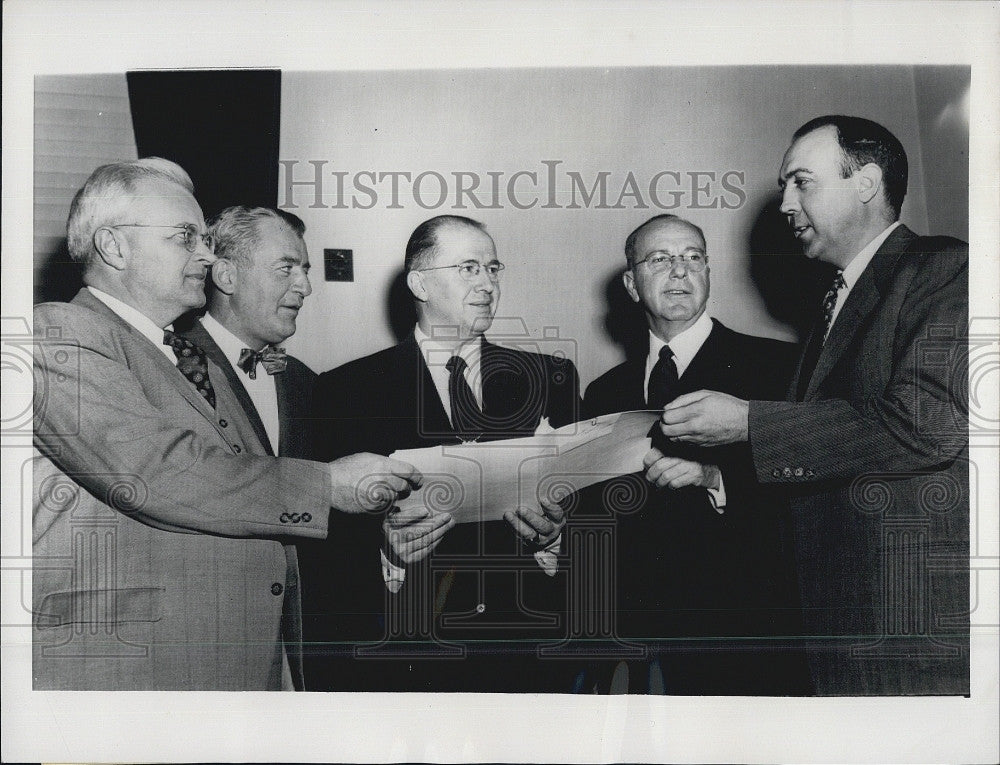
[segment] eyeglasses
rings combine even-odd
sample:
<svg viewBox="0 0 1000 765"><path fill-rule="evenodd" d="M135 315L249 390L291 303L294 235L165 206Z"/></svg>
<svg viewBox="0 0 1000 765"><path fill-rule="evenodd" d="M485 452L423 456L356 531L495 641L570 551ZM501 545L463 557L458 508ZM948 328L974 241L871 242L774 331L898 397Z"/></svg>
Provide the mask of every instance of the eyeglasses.
<svg viewBox="0 0 1000 765"><path fill-rule="evenodd" d="M473 260L469 260L461 263L442 266L417 269L413 269L421 272L426 271L456 268L461 278L466 281L473 281L480 274L482 270L485 270L489 279L493 282L499 282L500 272L505 268L504 264L496 261L484 265L477 261Z"/></svg>
<svg viewBox="0 0 1000 765"><path fill-rule="evenodd" d="M215 242L214 237L210 234L201 234L195 224L177 225L127 224L116 224L108 228L127 227L150 228L169 228L183 231L183 243L186 250L192 254L196 251L199 240L203 242L207 249L214 254L215 248Z"/></svg>
<svg viewBox="0 0 1000 765"><path fill-rule="evenodd" d="M655 252L643 260L634 263L634 268L645 263L649 271L656 273L672 268L679 262L683 263L688 271L694 273L703 271L707 264L707 255L694 251L672 256L662 252Z"/></svg>

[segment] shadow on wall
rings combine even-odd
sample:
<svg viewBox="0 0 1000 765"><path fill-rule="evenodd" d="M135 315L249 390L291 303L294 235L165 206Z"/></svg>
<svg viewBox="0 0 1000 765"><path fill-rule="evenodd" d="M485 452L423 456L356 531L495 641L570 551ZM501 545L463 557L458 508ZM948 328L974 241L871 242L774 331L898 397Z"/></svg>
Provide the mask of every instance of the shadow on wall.
<svg viewBox="0 0 1000 765"><path fill-rule="evenodd" d="M828 264L805 257L779 208L780 198L772 197L763 205L749 231L748 241L750 275L772 317L791 326L797 333L800 341L804 341L817 315L824 296L834 276L835 268Z"/></svg>
<svg viewBox="0 0 1000 765"><path fill-rule="evenodd" d="M33 292L34 303L54 301L70 301L83 285L81 267L70 259L65 238L60 240L55 248L41 257L38 268L35 273L35 282Z"/></svg>
<svg viewBox="0 0 1000 765"><path fill-rule="evenodd" d="M387 309L391 329L397 343L402 341L412 332L417 320L413 296L406 283L407 272L401 268L391 283L389 291Z"/></svg>
<svg viewBox="0 0 1000 765"><path fill-rule="evenodd" d="M648 327L642 308L630 298L624 286L622 278L623 268L616 268L605 280L603 289L605 305L605 312L603 324L607 337L621 349L627 358L644 357L648 351Z"/></svg>

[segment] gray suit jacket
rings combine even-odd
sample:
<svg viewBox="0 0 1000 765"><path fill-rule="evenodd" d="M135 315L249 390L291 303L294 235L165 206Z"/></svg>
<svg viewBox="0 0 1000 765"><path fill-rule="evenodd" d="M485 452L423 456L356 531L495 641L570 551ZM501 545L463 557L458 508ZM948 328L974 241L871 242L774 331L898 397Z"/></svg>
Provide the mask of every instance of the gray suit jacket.
<svg viewBox="0 0 1000 765"><path fill-rule="evenodd" d="M223 371L209 359L209 373L216 391L217 406L213 411L162 352L85 289L71 302L36 305L34 319L37 334L33 527L33 672L35 689L170 690L280 689L280 635L289 566L282 538L326 536L329 508L329 478L326 466L304 460L267 458Z"/></svg>
<svg viewBox="0 0 1000 765"><path fill-rule="evenodd" d="M312 457L309 420L313 387L317 375L298 359L288 355L286 370L274 376L278 407L279 427L279 456L308 459ZM302 662L302 634L301 593L297 552L295 544L285 544L285 550L288 566L286 579L285 604L282 634L296 690L305 690ZM202 348L209 359L221 369L254 430L265 454L274 455L271 443L259 414L242 381L245 373L235 368L210 334L197 319L180 333Z"/></svg>
<svg viewBox="0 0 1000 765"><path fill-rule="evenodd" d="M790 386L788 402L750 402L749 437L758 480L785 484L792 496L792 526L813 681L819 694L969 694L969 544L967 340L968 322L968 249L965 243L946 237L919 237L902 225L887 238L848 296L822 350L802 398L797 402L798 373Z"/></svg>

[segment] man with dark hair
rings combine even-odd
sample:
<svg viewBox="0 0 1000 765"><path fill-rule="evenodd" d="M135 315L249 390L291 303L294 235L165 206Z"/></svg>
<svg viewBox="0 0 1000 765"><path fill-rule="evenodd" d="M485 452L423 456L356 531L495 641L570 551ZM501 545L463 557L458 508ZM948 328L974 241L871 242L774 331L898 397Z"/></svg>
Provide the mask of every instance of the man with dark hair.
<svg viewBox="0 0 1000 765"><path fill-rule="evenodd" d="M72 202L68 223L69 254L84 266L84 287L71 303L48 303L35 306L34 329L44 341L33 354L37 389L46 393L35 397L33 553L33 677L35 689L114 690L269 690L302 688L301 672L291 664L300 632L294 551L282 540L327 536L331 506L350 514L383 508L421 481L414 467L372 454L356 454L326 464L267 455L225 375L198 345L172 331L178 316L205 303L205 274L217 259L188 175L173 162L152 158L102 166L94 171Z"/></svg>
<svg viewBox="0 0 1000 765"><path fill-rule="evenodd" d="M318 569L328 568L324 560L341 560L346 567L343 581L329 580L328 590L310 597L311 610L328 612L317 626L317 652L332 643L346 648L340 659L318 656L315 674L325 675L325 690L550 691L550 673L533 656L539 639L557 640L566 632L560 605L566 581L555 565L565 516L560 505L541 499L541 508L510 508L504 520L456 525L448 514L431 515L427 509L391 513L381 526L374 518L355 518L355 544L330 546ZM482 337L492 324L500 293L501 264L493 241L481 223L451 214L426 221L413 232L406 249L407 284L415 302L418 322L412 334L399 344L321 375L315 393L316 442L320 455L338 455L353 444L385 455L397 450L532 435L545 418L553 428L575 422L579 414L578 378L571 361L496 345ZM354 643L381 643L354 651Z"/></svg>
<svg viewBox="0 0 1000 765"><path fill-rule="evenodd" d="M900 143L881 125L856 118L827 115L797 130L780 168L781 208L807 256L831 263L839 269L808 338L786 402L758 401L705 390L679 397L664 411L662 430L671 439L705 446L748 442L758 481L784 487L791 499L793 536L813 681L819 694L969 694L967 327L968 323L968 246L952 237L919 237L897 220L906 184L906 159Z"/></svg>
<svg viewBox="0 0 1000 765"><path fill-rule="evenodd" d="M802 661L777 639L794 633L796 600L788 551L780 544L780 502L756 485L745 448L704 449L676 446L654 432L654 449L646 458L648 495L637 511L615 514L617 621L618 636L646 645L648 659L606 665L598 677L599 691L680 694L801 694L810 691ZM586 418L624 410L659 409L680 394L711 386L744 397L780 399L791 375L795 349L792 344L736 333L708 315L709 261L704 232L695 224L671 213L651 218L631 232L626 241L624 284L632 300L641 306L649 329L646 355L629 359L593 381L583 397ZM614 495L607 486L585 491L589 503Z"/></svg>

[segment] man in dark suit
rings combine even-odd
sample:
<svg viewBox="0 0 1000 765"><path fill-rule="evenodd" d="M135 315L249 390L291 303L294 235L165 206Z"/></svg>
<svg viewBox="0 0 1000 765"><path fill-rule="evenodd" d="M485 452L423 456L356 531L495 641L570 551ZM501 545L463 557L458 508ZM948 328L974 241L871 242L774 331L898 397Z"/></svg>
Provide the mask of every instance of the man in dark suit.
<svg viewBox="0 0 1000 765"><path fill-rule="evenodd" d="M82 266L85 286L71 302L36 305L33 324L42 341L34 355L36 390L34 444L39 453L33 467L33 680L35 689L112 690L290 690L303 682L289 660L300 634L294 549L283 540L326 537L331 506L354 514L389 505L399 492L420 483L414 468L374 455L354 455L327 465L306 460L267 456L225 375L199 347L172 331L174 319L203 304L206 273L217 258L188 174L171 161L151 157L97 168L74 198L68 221L69 252Z"/></svg>
<svg viewBox="0 0 1000 765"><path fill-rule="evenodd" d="M781 541L779 519L782 504L756 486L746 447L678 448L654 432L654 449L645 460L651 492L641 507L616 518L618 636L646 644L649 659L620 664L598 681L598 689L647 693L704 694L804 693L808 688L802 663L784 649L765 645L765 639L786 636L795 625L795 602L790 563ZM707 245L700 227L669 213L652 218L630 233L625 245L627 267L622 279L631 298L641 306L649 328L648 355L632 358L596 379L587 389L583 406L587 417L618 411L661 408L677 395L710 386L736 394L764 399L781 397L791 373L795 350L792 344L737 333L710 317L705 309L710 287ZM614 496L605 488L587 492L593 498Z"/></svg>
<svg viewBox="0 0 1000 765"><path fill-rule="evenodd" d="M907 185L907 159L900 141L880 124L854 117L828 116L814 119L797 130L781 165L782 209L807 255L836 265L838 270L806 345L785 402L769 402L704 390L678 398L664 412L662 430L668 438L707 446L748 442L758 480L784 488L791 497L794 544L812 678L819 694L969 694L969 539L967 369L968 247L952 237L919 237L898 221Z"/></svg>
<svg viewBox="0 0 1000 765"><path fill-rule="evenodd" d="M339 644L347 660L318 661L314 675L326 675L321 688L333 690L514 691L546 690L553 675L534 658L537 641L558 639L563 633L564 574L556 570L564 511L544 498L538 508L511 508L504 520L454 525L447 513L431 517L427 509L390 514L382 526L377 519L355 518L354 545L327 545L318 567L324 571L334 559L345 567L342 581L327 579L328 588L309 597L307 610L321 612L314 632L318 653L336 654ZM459 216L440 216L422 223L411 235L406 250L407 284L415 301L418 322L413 334L397 345L320 375L315 394L316 441L319 455L332 455L360 447L385 455L397 450L532 435L545 419L554 428L577 421L579 412L578 378L572 361L492 344L482 336L491 325L499 297L501 269L493 241L479 222ZM358 640L376 644L356 652L351 649Z"/></svg>
<svg viewBox="0 0 1000 765"><path fill-rule="evenodd" d="M311 294L308 253L303 237L306 226L296 215L268 208L237 206L225 209L209 222L209 231L214 240L216 260L210 272L211 286L208 292L207 313L200 321L189 315L180 333L197 345L222 370L254 430L264 454L310 459L308 416L316 374L299 360L286 354L280 345L295 332L297 315L306 297ZM286 612L282 624L286 633L296 621L290 614L300 612L300 591L297 566L289 566L285 591ZM299 689L302 685L300 638L286 637L288 660ZM295 559L294 547L288 546L289 560Z"/></svg>

